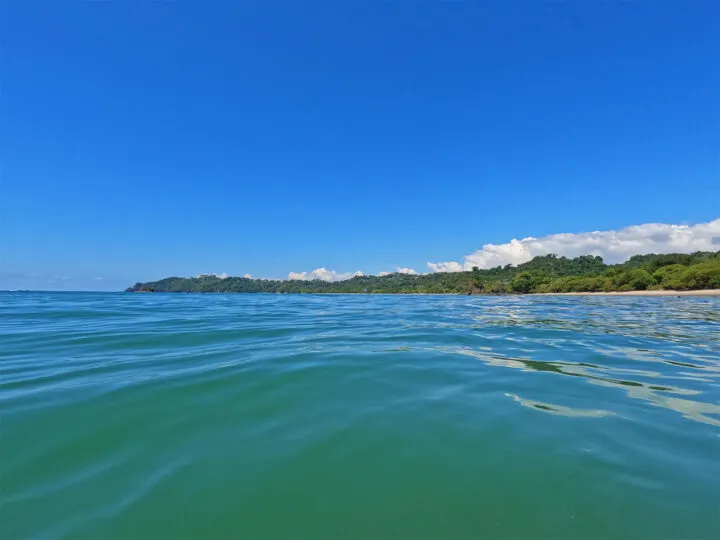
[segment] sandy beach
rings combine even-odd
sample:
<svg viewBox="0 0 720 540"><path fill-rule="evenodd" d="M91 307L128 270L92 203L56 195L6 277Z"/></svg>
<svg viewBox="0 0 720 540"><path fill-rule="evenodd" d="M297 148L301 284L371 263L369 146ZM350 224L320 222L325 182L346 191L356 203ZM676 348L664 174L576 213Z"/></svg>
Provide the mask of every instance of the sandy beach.
<svg viewBox="0 0 720 540"><path fill-rule="evenodd" d="M668 290L645 290L621 292L580 292L558 293L540 293L537 295L578 296L681 296L704 297L720 297L720 289L708 289L706 290L680 291Z"/></svg>

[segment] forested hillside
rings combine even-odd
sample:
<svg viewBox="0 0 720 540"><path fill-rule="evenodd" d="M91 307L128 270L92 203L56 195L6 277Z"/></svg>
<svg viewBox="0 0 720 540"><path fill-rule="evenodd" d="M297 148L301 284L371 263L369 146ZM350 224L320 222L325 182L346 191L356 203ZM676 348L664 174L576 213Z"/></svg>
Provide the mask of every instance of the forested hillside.
<svg viewBox="0 0 720 540"><path fill-rule="evenodd" d="M417 275L395 273L383 276L359 276L341 282L286 280L269 280L234 277L223 278L211 276L192 278L172 277L153 282L139 283L126 290L130 292L264 293L432 293L465 294L574 292L625 291L655 289L691 290L720 288L720 251L688 254L636 255L623 264L605 265L600 257L586 255L574 258L559 257L552 255L541 256L519 265L452 273L437 273Z"/></svg>

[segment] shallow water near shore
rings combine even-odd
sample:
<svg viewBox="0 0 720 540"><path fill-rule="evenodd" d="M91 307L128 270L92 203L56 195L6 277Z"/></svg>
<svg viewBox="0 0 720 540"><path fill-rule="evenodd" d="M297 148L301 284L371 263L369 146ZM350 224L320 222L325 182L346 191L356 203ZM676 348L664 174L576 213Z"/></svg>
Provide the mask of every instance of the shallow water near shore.
<svg viewBox="0 0 720 540"><path fill-rule="evenodd" d="M192 295L89 293L0 293L0 536L4 538L348 538L568 538L719 538L720 516L720 298L682 297Z"/></svg>

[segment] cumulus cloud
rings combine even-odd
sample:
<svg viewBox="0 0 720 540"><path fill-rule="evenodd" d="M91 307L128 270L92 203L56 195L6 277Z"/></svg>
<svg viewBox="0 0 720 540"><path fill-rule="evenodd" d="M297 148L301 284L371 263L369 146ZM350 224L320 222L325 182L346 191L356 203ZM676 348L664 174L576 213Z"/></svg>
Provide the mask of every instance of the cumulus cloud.
<svg viewBox="0 0 720 540"><path fill-rule="evenodd" d="M249 279L253 279L251 274L247 273L243 275L244 278Z"/></svg>
<svg viewBox="0 0 720 540"><path fill-rule="evenodd" d="M383 277L381 276L386 276L394 273L418 275L418 272L412 268L397 267L393 272L383 271L378 273L377 275Z"/></svg>
<svg viewBox="0 0 720 540"><path fill-rule="evenodd" d="M710 222L691 225L679 225L652 223L632 226L618 230L555 234L539 238L529 237L520 240L514 239L504 244L486 244L479 250L464 257L464 263L452 262L427 263L431 272L455 272L472 269L472 267L489 268L511 264L516 265L527 261L536 256L554 253L560 256L574 257L587 254L601 256L606 263L619 263L636 254L659 253L688 253L698 251L716 251L720 242L720 218Z"/></svg>
<svg viewBox="0 0 720 540"><path fill-rule="evenodd" d="M338 273L332 270L328 270L323 267L307 272L290 272L288 276L288 280L313 280L317 279L332 282L345 280L357 276L365 275L359 271L353 273L349 272L345 273Z"/></svg>
<svg viewBox="0 0 720 540"><path fill-rule="evenodd" d="M427 265L431 272L459 272L463 270L463 266L459 263L455 262L448 262L432 263L428 262Z"/></svg>

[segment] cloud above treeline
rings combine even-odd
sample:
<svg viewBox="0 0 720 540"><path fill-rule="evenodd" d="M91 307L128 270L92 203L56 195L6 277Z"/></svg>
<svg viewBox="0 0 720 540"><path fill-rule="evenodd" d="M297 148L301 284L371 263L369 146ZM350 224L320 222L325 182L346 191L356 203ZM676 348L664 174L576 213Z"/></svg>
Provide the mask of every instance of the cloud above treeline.
<svg viewBox="0 0 720 540"><path fill-rule="evenodd" d="M357 276L361 276L364 274L359 271L355 272L339 273L322 267L308 272L290 272L288 276L288 280L316 280L316 279L333 282L336 281L342 281Z"/></svg>
<svg viewBox="0 0 720 540"><path fill-rule="evenodd" d="M382 276L389 275L394 273L405 274L418 275L417 271L411 268L407 268L399 267L394 271L390 272L391 271L385 271L379 272L378 276Z"/></svg>
<svg viewBox="0 0 720 540"><path fill-rule="evenodd" d="M322 267L308 272L290 272L287 279L290 280L315 280L317 279L325 281L333 282L346 280L358 276L366 275L361 271L341 273ZM418 274L418 272L411 268L398 267L394 272L379 272L378 275L382 276L392 274L390 273L413 274Z"/></svg>
<svg viewBox="0 0 720 540"><path fill-rule="evenodd" d="M534 257L552 253L570 258L582 255L600 255L609 264L623 262L633 255L652 253L689 253L697 251L720 251L720 218L710 222L691 225L680 225L653 223L632 226L617 230L554 234L538 238L529 237L500 244L486 244L480 249L464 257L461 262L427 262L429 272L457 272L470 270L475 266L484 269L510 264L515 265L529 261ZM342 273L322 267L308 272L289 272L289 280L311 280L340 281L364 274L360 271ZM398 267L393 271L379 272L381 276L393 273L418 274L413 268Z"/></svg>
<svg viewBox="0 0 720 540"><path fill-rule="evenodd" d="M601 256L607 264L621 263L636 254L659 253L688 253L698 251L715 251L720 249L720 218L710 222L691 225L677 225L654 223L631 226L618 230L554 234L539 238L529 237L520 240L515 239L503 244L486 244L480 249L464 257L462 262L452 262L427 263L430 272L454 272L471 270L475 266L483 269L510 264L515 265L529 261L533 257L553 253L559 256L574 257L587 254Z"/></svg>

